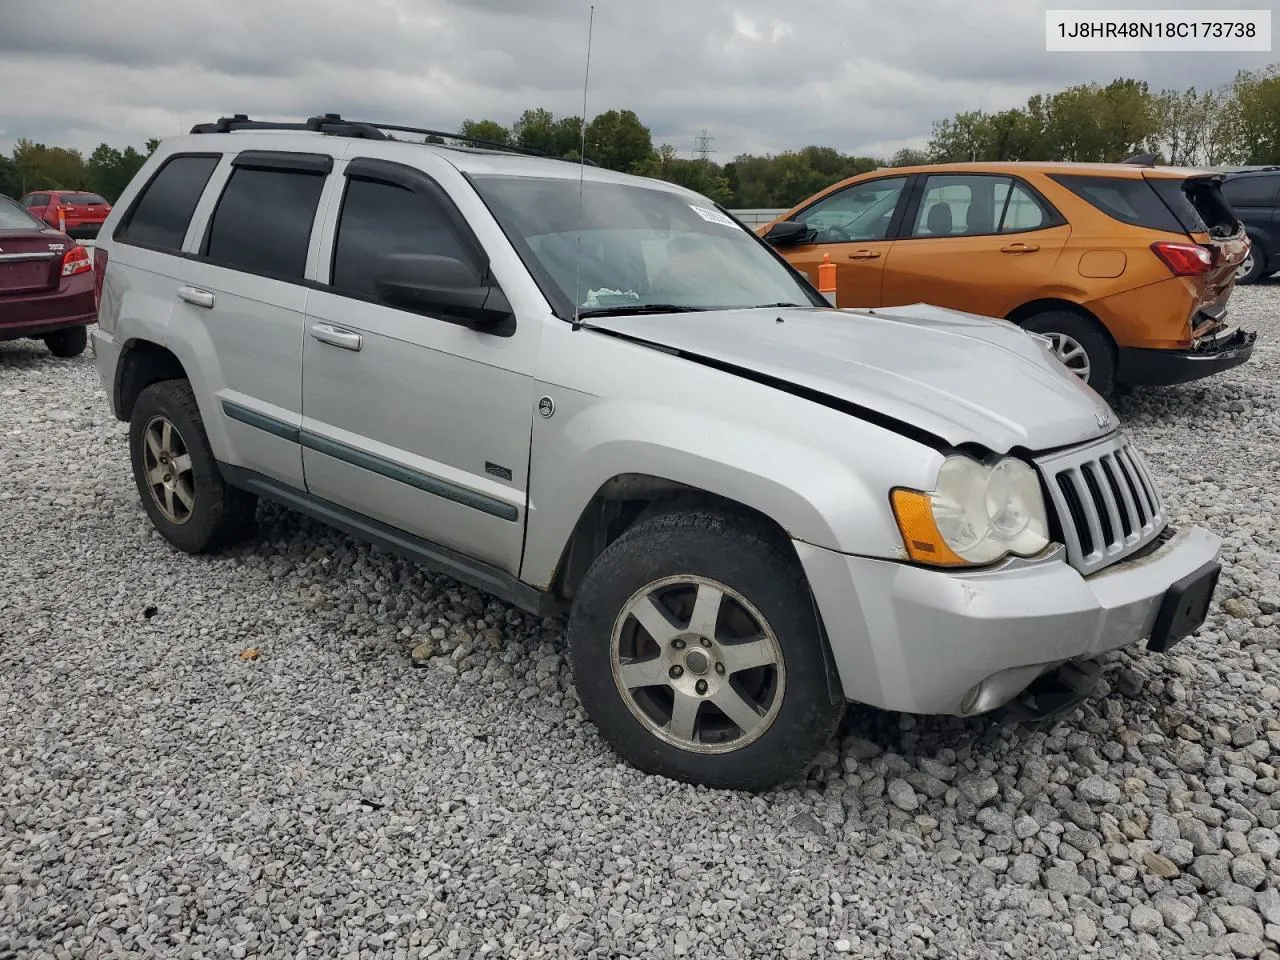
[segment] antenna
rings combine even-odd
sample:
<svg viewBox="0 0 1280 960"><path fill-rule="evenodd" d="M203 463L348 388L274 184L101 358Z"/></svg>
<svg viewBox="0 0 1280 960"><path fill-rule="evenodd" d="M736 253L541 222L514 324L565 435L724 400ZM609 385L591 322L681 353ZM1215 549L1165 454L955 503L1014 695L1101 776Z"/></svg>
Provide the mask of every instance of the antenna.
<svg viewBox="0 0 1280 960"><path fill-rule="evenodd" d="M586 160L585 155L587 117L587 101L593 31L594 5L589 7L589 25L583 93L583 107L581 121L579 189L576 238L574 310L573 329L577 330L581 328L580 315L580 307L581 297L580 293L582 230L584 182Z"/></svg>

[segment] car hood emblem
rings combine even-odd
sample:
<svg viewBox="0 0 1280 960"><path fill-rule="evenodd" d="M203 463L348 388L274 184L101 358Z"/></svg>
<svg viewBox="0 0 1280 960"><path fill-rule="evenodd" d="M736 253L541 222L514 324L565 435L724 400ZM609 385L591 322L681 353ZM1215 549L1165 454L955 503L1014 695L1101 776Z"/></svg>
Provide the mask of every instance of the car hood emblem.
<svg viewBox="0 0 1280 960"><path fill-rule="evenodd" d="M1097 424L1100 428L1105 428L1111 425L1112 421L1111 414L1105 410L1100 409L1095 412L1095 417Z"/></svg>

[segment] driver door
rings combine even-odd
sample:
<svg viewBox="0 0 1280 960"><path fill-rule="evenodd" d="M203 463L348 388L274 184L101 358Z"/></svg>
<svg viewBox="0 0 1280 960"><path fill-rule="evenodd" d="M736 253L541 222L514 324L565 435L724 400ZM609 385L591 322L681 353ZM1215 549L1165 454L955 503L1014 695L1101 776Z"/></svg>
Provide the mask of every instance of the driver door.
<svg viewBox="0 0 1280 960"><path fill-rule="evenodd" d="M813 241L780 250L791 264L806 274L816 286L818 279L818 268L827 254L836 266L837 302L838 307L875 307L883 304L883 272L905 204L910 176L897 175L859 181L823 197L790 219L805 223L814 233Z"/></svg>

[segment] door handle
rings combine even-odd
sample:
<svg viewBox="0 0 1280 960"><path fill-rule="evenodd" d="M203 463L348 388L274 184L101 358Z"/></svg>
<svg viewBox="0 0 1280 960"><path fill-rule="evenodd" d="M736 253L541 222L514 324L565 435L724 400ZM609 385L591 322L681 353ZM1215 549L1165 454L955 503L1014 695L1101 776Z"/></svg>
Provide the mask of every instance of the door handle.
<svg viewBox="0 0 1280 960"><path fill-rule="evenodd" d="M1001 248L1001 252L1006 253L1015 253L1034 252L1040 249L1038 244L1030 243L1017 242L1005 246Z"/></svg>
<svg viewBox="0 0 1280 960"><path fill-rule="evenodd" d="M856 251L848 255L848 259L855 260L867 260L879 258L882 255L878 252L864 249Z"/></svg>
<svg viewBox="0 0 1280 960"><path fill-rule="evenodd" d="M317 341L345 349L355 351L361 350L362 344L362 335L340 329L326 324L317 324L310 327L310 336Z"/></svg>
<svg viewBox="0 0 1280 960"><path fill-rule="evenodd" d="M178 291L179 298L193 305L209 309L215 305L215 298L212 292L188 286L182 286Z"/></svg>

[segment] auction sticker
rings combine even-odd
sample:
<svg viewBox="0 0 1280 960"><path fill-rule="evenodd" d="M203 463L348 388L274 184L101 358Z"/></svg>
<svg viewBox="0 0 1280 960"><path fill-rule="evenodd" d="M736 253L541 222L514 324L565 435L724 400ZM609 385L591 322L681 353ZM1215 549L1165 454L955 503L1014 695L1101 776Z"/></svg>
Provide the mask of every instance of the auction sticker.
<svg viewBox="0 0 1280 960"><path fill-rule="evenodd" d="M708 222L735 228L739 225L729 217L716 210L692 204L689 204L690 208L700 217L704 220Z"/></svg>

